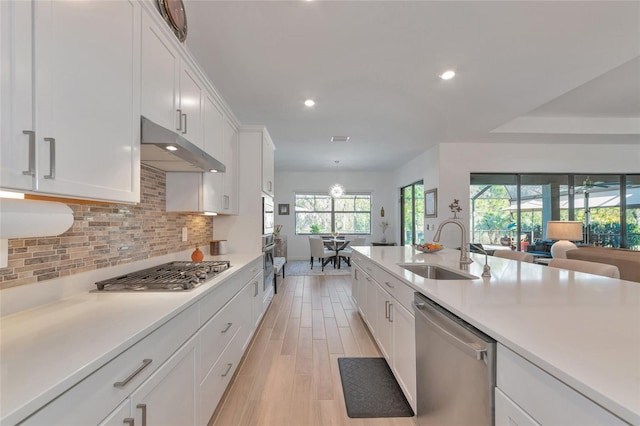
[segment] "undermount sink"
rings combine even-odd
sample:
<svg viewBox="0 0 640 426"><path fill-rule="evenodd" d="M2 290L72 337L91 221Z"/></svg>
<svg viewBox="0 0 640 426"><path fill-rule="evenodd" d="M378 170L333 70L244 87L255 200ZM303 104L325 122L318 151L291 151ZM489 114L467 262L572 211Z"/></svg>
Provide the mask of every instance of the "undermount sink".
<svg viewBox="0 0 640 426"><path fill-rule="evenodd" d="M425 264L399 264L399 266L415 274L428 279L447 280L473 280L479 277L459 271L456 271L435 265Z"/></svg>

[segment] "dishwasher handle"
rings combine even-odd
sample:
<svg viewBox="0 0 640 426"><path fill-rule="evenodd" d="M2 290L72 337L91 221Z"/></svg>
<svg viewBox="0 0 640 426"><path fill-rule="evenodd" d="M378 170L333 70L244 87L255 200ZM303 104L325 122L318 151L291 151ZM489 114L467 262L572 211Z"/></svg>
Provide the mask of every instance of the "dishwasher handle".
<svg viewBox="0 0 640 426"><path fill-rule="evenodd" d="M426 302L417 302L412 302L415 309L415 312L419 314L433 326L434 331L438 332L443 337L452 343L462 351L480 361L486 360L487 356L487 347L475 342L466 342L451 333L446 329L432 319L427 311L428 305Z"/></svg>

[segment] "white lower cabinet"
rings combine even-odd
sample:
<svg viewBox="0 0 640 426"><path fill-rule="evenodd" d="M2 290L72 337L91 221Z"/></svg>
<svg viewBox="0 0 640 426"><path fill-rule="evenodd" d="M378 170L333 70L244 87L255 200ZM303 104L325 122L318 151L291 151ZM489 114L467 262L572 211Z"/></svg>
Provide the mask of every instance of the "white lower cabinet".
<svg viewBox="0 0 640 426"><path fill-rule="evenodd" d="M497 387L495 390L495 426L541 426L502 392Z"/></svg>
<svg viewBox="0 0 640 426"><path fill-rule="evenodd" d="M415 317L410 310L412 306L405 306L413 292L408 286L381 269L367 262L360 262L356 259L352 259L354 270L352 278L352 296L381 351L388 363L412 408L416 411L416 364L415 341Z"/></svg>
<svg viewBox="0 0 640 426"><path fill-rule="evenodd" d="M178 425L184 426L195 425L197 420L196 405L198 388L196 384L196 360L198 339L194 336L186 343L158 370L131 395L131 407L136 425L165 425L169 426Z"/></svg>
<svg viewBox="0 0 640 426"><path fill-rule="evenodd" d="M499 343L497 348L497 360L496 417L495 424L499 426L504 425L592 425L597 426L628 424L519 355Z"/></svg>
<svg viewBox="0 0 640 426"><path fill-rule="evenodd" d="M231 379L266 308L262 291L263 280L262 257L238 270L236 275L218 284L216 288L135 344L46 404L19 424L24 425L50 426L54 425L75 426L99 425L103 426L126 425L136 426L177 425L206 425Z"/></svg>

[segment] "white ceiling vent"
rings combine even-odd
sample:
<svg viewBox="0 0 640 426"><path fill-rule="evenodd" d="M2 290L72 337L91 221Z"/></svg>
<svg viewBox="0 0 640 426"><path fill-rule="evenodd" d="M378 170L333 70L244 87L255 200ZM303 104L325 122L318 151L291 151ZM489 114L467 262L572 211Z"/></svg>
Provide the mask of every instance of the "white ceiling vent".
<svg viewBox="0 0 640 426"><path fill-rule="evenodd" d="M350 137L348 136L332 136L331 138L331 142L345 142L349 141Z"/></svg>

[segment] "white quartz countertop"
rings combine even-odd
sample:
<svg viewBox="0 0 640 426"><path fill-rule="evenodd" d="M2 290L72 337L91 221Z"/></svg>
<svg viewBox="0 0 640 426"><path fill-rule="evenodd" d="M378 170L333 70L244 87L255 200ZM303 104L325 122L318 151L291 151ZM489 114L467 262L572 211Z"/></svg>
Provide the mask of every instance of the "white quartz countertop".
<svg viewBox="0 0 640 426"><path fill-rule="evenodd" d="M119 293L115 292L94 293L86 291L57 301L0 318L0 424L7 425L16 423L107 362L150 333L237 273L247 264L261 257L262 253L248 254L233 254L221 256L206 256L205 260L225 259L231 261L232 267L193 290L184 292Z"/></svg>
<svg viewBox="0 0 640 426"><path fill-rule="evenodd" d="M488 262L491 267L492 278L481 278L485 255L471 254L475 262L470 265L468 272L480 278L472 280L430 280L411 273L397 265L401 263L420 263L435 264L459 270L459 251L447 249L431 254L420 253L409 247L356 247L360 253L426 296L484 332L585 396L632 424L640 425L640 283L601 277L534 264L524 263L489 256Z"/></svg>

